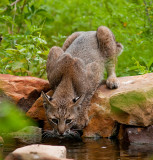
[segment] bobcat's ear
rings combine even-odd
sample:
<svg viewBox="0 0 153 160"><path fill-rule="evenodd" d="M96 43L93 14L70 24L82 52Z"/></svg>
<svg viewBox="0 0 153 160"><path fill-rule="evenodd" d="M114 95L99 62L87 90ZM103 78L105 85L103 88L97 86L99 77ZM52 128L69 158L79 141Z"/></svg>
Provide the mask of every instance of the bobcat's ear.
<svg viewBox="0 0 153 160"><path fill-rule="evenodd" d="M72 109L75 113L78 112L81 108L81 104L83 101L85 97L85 94L83 94L83 95L74 99L73 98L74 106L73 104Z"/></svg>
<svg viewBox="0 0 153 160"><path fill-rule="evenodd" d="M83 96L77 97L73 99L74 105L80 105L84 99L85 95L86 94L81 95Z"/></svg>
<svg viewBox="0 0 153 160"><path fill-rule="evenodd" d="M48 106L54 107L53 106L50 102L52 99L53 98L49 96L42 91L41 94L41 95L43 99L43 104L45 109L48 109Z"/></svg>

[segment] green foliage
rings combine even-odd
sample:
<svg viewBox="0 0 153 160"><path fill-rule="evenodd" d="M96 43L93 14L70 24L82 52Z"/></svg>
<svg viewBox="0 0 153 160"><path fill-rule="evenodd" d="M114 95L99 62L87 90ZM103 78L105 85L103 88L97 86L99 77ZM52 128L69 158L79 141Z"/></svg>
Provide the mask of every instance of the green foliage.
<svg viewBox="0 0 153 160"><path fill-rule="evenodd" d="M117 76L123 76L141 74L152 72L152 59L151 61L153 46L153 4L152 0L108 0L66 0L56 0L52 1L48 0L21 0L14 4L15 0L0 0L0 35L4 38L0 43L0 57L1 61L0 66L0 73L7 73L17 75L28 75L46 78L45 65L49 48L55 45L61 46L67 36L76 31L81 31L96 30L98 26L103 25L107 26L112 30L116 37L116 40L120 42L124 45L124 52L119 58L117 69Z"/></svg>
<svg viewBox="0 0 153 160"><path fill-rule="evenodd" d="M48 43L41 37L39 37L31 35L23 36L25 35L18 35L14 36L10 35L6 35L6 37L5 38L13 41L14 38L19 41L21 40L23 41L18 44L17 43L11 48L7 47L3 52L1 55L2 56L1 65L2 65L1 70L2 73L6 73L18 75L22 75L22 76L26 75L42 77L45 73L46 60L46 56L48 53L48 49L46 45Z"/></svg>
<svg viewBox="0 0 153 160"><path fill-rule="evenodd" d="M139 58L141 59L143 63L141 65L140 62L133 57L132 56L132 60L134 61L134 66L130 67L127 68L128 73L129 72L132 71L130 72L135 72L140 75L153 72L153 57L149 60L148 61L144 59L141 57Z"/></svg>
<svg viewBox="0 0 153 160"><path fill-rule="evenodd" d="M20 111L16 106L11 103L7 102L2 102L0 106L0 134L3 133L16 131L25 127L26 126L34 124L24 116L26 115Z"/></svg>

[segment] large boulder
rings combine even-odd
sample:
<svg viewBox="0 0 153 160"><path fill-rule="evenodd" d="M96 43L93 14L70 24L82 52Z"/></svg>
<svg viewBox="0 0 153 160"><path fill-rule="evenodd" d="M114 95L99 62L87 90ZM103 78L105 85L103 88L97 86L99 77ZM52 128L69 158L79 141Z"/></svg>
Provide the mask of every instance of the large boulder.
<svg viewBox="0 0 153 160"><path fill-rule="evenodd" d="M21 77L23 76L15 76L7 74L0 74L0 90L4 91L3 92L3 95L1 92L0 99L1 100L5 98L6 96L13 100L17 105L21 107L21 109L25 111L25 112L29 110L29 109L40 95L42 90L46 92L47 91L50 89L49 84L47 80L44 80L39 78L27 76Z"/></svg>
<svg viewBox="0 0 153 160"><path fill-rule="evenodd" d="M141 126L148 126L153 124L153 73L137 76L122 77L118 78L120 85L118 89L111 90L106 87L106 85L101 85L97 90L92 99L91 104L91 108L89 112L90 120L88 126L84 130L83 137L98 137L96 136L108 137L113 136L116 132L117 124L119 123L128 125ZM47 129L51 129L51 128L46 119L46 118L43 106L42 98L40 97L33 105L27 113L28 116L37 120L38 121L44 122L44 128ZM52 90L47 94L52 95Z"/></svg>
<svg viewBox="0 0 153 160"><path fill-rule="evenodd" d="M91 109L89 113L91 119L88 125L84 130L84 136L89 138L91 134L92 135L96 136L97 134L105 137L105 134L103 132L107 133L106 137L111 135L112 136L114 135L116 128L116 124L115 122L122 124L137 126L148 126L153 124L153 73L149 73L151 74L140 75L142 76L136 76L122 77L118 78L120 85L118 89L112 90L107 89L106 85L101 85L98 89L93 97L91 105Z"/></svg>

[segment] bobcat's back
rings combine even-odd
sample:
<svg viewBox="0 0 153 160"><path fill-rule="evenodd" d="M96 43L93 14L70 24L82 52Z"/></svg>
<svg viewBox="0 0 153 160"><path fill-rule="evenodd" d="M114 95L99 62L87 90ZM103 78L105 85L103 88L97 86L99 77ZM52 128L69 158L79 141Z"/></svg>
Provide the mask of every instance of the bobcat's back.
<svg viewBox="0 0 153 160"><path fill-rule="evenodd" d="M96 31L87 31L89 32L84 32L74 40L67 50L66 49L65 53L69 53L74 57L76 57L82 59L84 62L86 64L94 62L99 62L101 59L100 52L98 48L97 38L96 33Z"/></svg>

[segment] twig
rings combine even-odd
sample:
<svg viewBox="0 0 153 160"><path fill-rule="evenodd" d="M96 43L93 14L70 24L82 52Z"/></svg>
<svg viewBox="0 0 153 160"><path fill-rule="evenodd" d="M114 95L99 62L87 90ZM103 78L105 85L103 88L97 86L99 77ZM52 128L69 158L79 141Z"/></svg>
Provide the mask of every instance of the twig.
<svg viewBox="0 0 153 160"><path fill-rule="evenodd" d="M16 1L9 5L12 6L13 6L17 4L17 3L21 1L22 0L16 0ZM4 10L4 11L8 9L8 8L7 6Z"/></svg>
<svg viewBox="0 0 153 160"><path fill-rule="evenodd" d="M18 3L20 0L17 0L14 2L9 6L12 6Z"/></svg>

